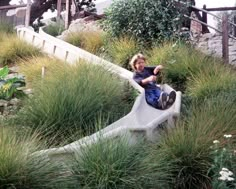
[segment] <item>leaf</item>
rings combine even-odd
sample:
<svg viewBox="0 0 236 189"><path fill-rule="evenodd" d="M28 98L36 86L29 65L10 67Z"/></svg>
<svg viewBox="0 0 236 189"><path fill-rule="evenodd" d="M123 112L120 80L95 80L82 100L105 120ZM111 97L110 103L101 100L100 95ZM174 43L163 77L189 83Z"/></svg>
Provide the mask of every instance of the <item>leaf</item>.
<svg viewBox="0 0 236 189"><path fill-rule="evenodd" d="M9 72L9 68L6 66L0 69L0 79L4 79L8 74Z"/></svg>

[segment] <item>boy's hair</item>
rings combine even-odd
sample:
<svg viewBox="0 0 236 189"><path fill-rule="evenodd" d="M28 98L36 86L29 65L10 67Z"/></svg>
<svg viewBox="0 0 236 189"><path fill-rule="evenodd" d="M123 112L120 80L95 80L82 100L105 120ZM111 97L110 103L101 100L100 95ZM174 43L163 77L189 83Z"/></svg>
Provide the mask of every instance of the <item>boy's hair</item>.
<svg viewBox="0 0 236 189"><path fill-rule="evenodd" d="M134 55L131 60L130 62L130 66L131 66L133 70L136 70L135 66L138 60L141 59L145 61L146 61L146 59L143 54L139 53L135 55Z"/></svg>

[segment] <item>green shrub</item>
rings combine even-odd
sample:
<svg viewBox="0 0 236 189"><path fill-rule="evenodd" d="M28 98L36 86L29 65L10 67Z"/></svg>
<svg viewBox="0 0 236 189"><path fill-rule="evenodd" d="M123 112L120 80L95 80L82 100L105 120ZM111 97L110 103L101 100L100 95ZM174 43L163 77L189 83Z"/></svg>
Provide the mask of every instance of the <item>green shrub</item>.
<svg viewBox="0 0 236 189"><path fill-rule="evenodd" d="M44 29L44 30L46 33L55 37L59 35L61 35L61 34L65 29L63 24L54 23L54 24L47 25Z"/></svg>
<svg viewBox="0 0 236 189"><path fill-rule="evenodd" d="M147 155L143 144L137 144L133 146L130 146L127 138L123 137L124 138L112 139L104 139L100 138L98 142L94 144L85 146L80 149L81 151L77 154L75 159L72 159L72 173L76 176L81 188L88 188L86 189L94 188L101 189L108 188L129 188L133 189L140 188L144 188L142 184L143 179L144 175L142 171L142 163L146 155Z"/></svg>
<svg viewBox="0 0 236 189"><path fill-rule="evenodd" d="M0 56L0 65L7 65L11 64L16 63L19 59L24 58L40 55L41 53L39 49L21 40L14 35L10 36L8 36L1 41Z"/></svg>
<svg viewBox="0 0 236 189"><path fill-rule="evenodd" d="M36 134L31 136L25 133L19 137L12 129L0 126L0 162L1 160L0 169L0 188L3 189L9 188L22 189L28 189L32 188L37 189L42 189L46 188L51 189L68 188L72 188L75 183L72 178L65 174L65 169L59 164L54 163L49 161L45 155L31 154L43 148Z"/></svg>
<svg viewBox="0 0 236 189"><path fill-rule="evenodd" d="M59 71L48 74L37 86L34 90L35 95L26 102L26 105L19 116L22 121L37 128L44 128L45 127L55 135L59 133L62 138L68 136L75 134L76 132L83 135L95 131L94 124L102 112L104 120L108 120L107 123L110 123L122 116L130 110L130 105L123 98L123 84L119 81L117 77L111 74L106 70L99 66L97 66L80 62L81 63L75 66L66 65Z"/></svg>
<svg viewBox="0 0 236 189"><path fill-rule="evenodd" d="M107 44L106 51L109 57L111 57L112 61L113 62L127 69L131 69L129 63L130 60L134 54L138 53L139 47L138 48L137 43L134 39L126 37L124 37L122 38L116 39Z"/></svg>
<svg viewBox="0 0 236 189"><path fill-rule="evenodd" d="M18 88L21 87L25 86L25 82L23 78L16 77L12 78L6 78L10 71L8 67L5 67L0 69L0 99L4 99L8 100L14 97L19 97L24 96L24 95L23 91Z"/></svg>
<svg viewBox="0 0 236 189"><path fill-rule="evenodd" d="M104 44L105 32L99 31L79 31L81 32L71 33L64 39L69 43L70 43L75 46L77 46L83 49L95 54L99 54L100 51L101 53L101 49Z"/></svg>
<svg viewBox="0 0 236 189"><path fill-rule="evenodd" d="M156 0L144 1L146 0L132 0L128 1L124 0L117 0L112 3L109 9L105 12L106 18L103 23L105 29L113 36L120 37L118 36L128 35L132 36L142 41L148 41L168 39L172 38L177 28L179 21L178 20L183 17L180 14L180 8L176 8L173 1L169 0L164 1Z"/></svg>

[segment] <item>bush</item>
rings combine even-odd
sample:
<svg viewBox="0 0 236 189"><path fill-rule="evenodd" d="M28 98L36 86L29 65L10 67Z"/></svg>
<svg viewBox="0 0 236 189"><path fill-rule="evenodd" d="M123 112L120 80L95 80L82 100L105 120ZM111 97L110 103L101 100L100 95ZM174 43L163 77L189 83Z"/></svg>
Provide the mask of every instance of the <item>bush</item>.
<svg viewBox="0 0 236 189"><path fill-rule="evenodd" d="M202 103L200 107L199 104L193 104L191 116L179 122L177 126L158 146L154 145L153 148L158 150L153 150L153 156L160 157L156 159L156 164L162 165L164 167L169 164L172 176L171 175L173 187L184 189L185 188L209 188L211 181L208 175L208 171L213 163L213 159L211 153L212 142L217 139L221 140L224 134L230 133L235 134L236 112L235 105L236 99L234 93L231 93L226 95L210 98ZM163 160L159 164L159 159Z"/></svg>
<svg viewBox="0 0 236 189"><path fill-rule="evenodd" d="M36 134L34 134L31 136L25 133L19 137L16 132L9 128L4 127L0 127L0 162L1 160L0 169L0 188L3 189L7 188L26 189L34 188L35 189L42 189L46 188L50 189L57 188L72 188L74 184L72 176L71 178L62 172L66 169L64 169L58 164L49 161L46 156L33 154L37 150L42 149L42 145L39 140Z"/></svg>
<svg viewBox="0 0 236 189"><path fill-rule="evenodd" d="M1 41L0 42L1 47L0 50L0 65L7 65L11 64L16 63L19 59L24 58L40 55L41 53L39 49L31 45L30 45L23 41L18 38L14 35L7 37Z"/></svg>
<svg viewBox="0 0 236 189"><path fill-rule="evenodd" d="M123 84L115 77L99 66L90 65L82 62L75 66L65 65L63 69L59 70L55 73L52 73L39 82L37 86L34 90L35 95L27 100L26 105L19 116L19 119L23 122L35 128L40 128L44 129L45 127L52 132L54 137L58 132L64 141L64 137L77 134L76 138L77 140L80 132L80 135L88 134L95 130L94 125L101 113L104 119L107 120L104 124L105 125L112 122L129 111L131 106L123 99Z"/></svg>
<svg viewBox="0 0 236 189"><path fill-rule="evenodd" d="M99 54L101 51L104 44L105 33L101 31L79 31L81 32L71 33L64 39L69 43L70 43L75 46L77 46L83 49L95 54Z"/></svg>
<svg viewBox="0 0 236 189"><path fill-rule="evenodd" d="M98 142L94 144L86 146L81 148L81 151L77 154L75 159L72 159L72 173L76 176L81 188L88 188L86 189L95 188L99 189L108 188L129 188L134 189L139 188L143 188L142 181L144 176L142 170L142 163L146 155L147 155L143 144L137 144L131 147L127 138L109 139L104 139L100 138Z"/></svg>
<svg viewBox="0 0 236 189"><path fill-rule="evenodd" d="M48 34L53 36L55 37L59 35L61 35L61 34L65 29L63 24L54 23L54 24L47 25L43 30Z"/></svg>
<svg viewBox="0 0 236 189"><path fill-rule="evenodd" d="M164 1L156 0L144 1L146 0L132 0L128 1L124 0L117 0L112 3L109 9L105 12L106 18L103 23L105 29L113 36L120 37L118 36L128 35L132 36L136 38L140 41L146 41L150 42L154 40L162 40L172 38L177 28L179 22L178 20L183 17L180 14L180 8L176 8L173 1L169 0Z"/></svg>
<svg viewBox="0 0 236 189"><path fill-rule="evenodd" d="M108 57L112 57L111 58L114 63L119 65L125 68L130 70L131 69L129 63L130 60L134 54L138 53L138 51L139 47L137 45L135 40L131 38L125 37L122 38L113 40L108 45L107 43L106 51L108 55Z"/></svg>

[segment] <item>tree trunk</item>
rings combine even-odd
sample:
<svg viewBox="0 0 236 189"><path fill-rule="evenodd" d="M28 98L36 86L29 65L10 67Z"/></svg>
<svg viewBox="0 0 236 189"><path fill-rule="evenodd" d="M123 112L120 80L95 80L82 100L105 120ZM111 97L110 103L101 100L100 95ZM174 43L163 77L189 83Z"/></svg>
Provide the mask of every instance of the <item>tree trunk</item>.
<svg viewBox="0 0 236 189"><path fill-rule="evenodd" d="M57 1L55 0L47 0L49 1L43 0L35 0L31 7L31 13L30 24L31 26L33 22L38 18L42 16L44 12L45 12L49 9L51 8L52 4L56 4Z"/></svg>

